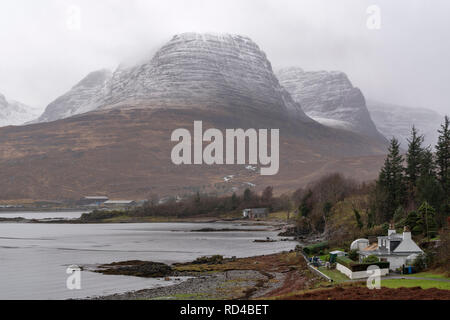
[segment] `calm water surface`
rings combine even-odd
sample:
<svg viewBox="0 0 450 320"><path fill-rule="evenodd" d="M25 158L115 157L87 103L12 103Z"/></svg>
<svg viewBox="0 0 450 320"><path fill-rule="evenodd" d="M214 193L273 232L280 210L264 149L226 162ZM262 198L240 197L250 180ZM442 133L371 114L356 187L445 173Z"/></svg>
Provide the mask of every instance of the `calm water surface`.
<svg viewBox="0 0 450 320"><path fill-rule="evenodd" d="M0 223L0 299L64 299L103 295L172 284L176 281L165 281L161 279L145 279L136 277L103 275L87 271L82 271L81 280L81 290L67 290L66 285L66 268L71 265L87 265L137 259L169 263L190 261L199 256L217 254L241 257L272 253L294 249L296 242L253 243L253 239L263 239L267 237L277 238L277 232L265 231L221 232L190 232L202 228L240 228L249 229L249 227L231 223L156 223L134 224L89 224L85 225ZM256 231L264 227L250 227Z"/></svg>

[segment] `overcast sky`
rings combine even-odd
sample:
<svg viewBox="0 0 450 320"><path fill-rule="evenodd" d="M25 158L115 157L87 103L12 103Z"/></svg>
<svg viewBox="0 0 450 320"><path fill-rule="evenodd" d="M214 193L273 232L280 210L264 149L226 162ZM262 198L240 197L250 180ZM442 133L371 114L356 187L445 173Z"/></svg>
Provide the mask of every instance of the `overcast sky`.
<svg viewBox="0 0 450 320"><path fill-rule="evenodd" d="M70 0L0 0L0 91L10 99L15 99L30 105L43 108L50 102L68 90L90 71L102 68L114 69L121 62L144 56L151 58L155 51L174 34L184 32L221 32L242 34L251 37L267 54L275 69L287 66L298 66L308 70L340 70L346 72L355 86L360 87L368 98L404 105L426 107L448 115L450 107L450 1L446 0L338 0L226 0ZM381 10L381 29L370 30L366 23L369 16L366 11L370 5L377 5ZM81 10L79 29L73 5Z"/></svg>

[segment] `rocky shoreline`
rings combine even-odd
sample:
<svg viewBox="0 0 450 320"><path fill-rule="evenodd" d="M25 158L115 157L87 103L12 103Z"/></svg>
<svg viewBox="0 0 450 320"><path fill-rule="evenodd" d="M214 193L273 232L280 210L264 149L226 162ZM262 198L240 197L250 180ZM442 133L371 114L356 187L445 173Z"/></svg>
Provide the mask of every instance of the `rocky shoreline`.
<svg viewBox="0 0 450 320"><path fill-rule="evenodd" d="M145 299L190 300L226 300L266 298L285 293L287 291L308 289L322 281L309 271L303 258L296 250L291 251L275 254L244 258L223 258L222 256L202 257L188 263L178 263L170 266L155 262L133 261L118 262L111 264L99 266L97 270L92 271L108 274L116 274L146 277L161 277L167 280L182 281L174 285L97 297L87 298L97 300L122 300ZM188 279L183 282L181 278Z"/></svg>
<svg viewBox="0 0 450 320"><path fill-rule="evenodd" d="M246 298L248 289L257 285L259 281L265 280L265 276L256 271L250 270L235 270L233 271L221 272L207 275L207 274L190 278L177 284L168 286L142 290L91 298L93 300L122 300L153 299L182 300L184 299L193 300L212 299L241 299Z"/></svg>

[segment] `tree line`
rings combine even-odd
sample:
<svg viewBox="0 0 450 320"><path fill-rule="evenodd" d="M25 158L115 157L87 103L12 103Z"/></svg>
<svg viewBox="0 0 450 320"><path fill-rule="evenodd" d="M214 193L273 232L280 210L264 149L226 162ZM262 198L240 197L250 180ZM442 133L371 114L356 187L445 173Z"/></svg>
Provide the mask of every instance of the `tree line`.
<svg viewBox="0 0 450 320"><path fill-rule="evenodd" d="M437 234L438 229L446 225L450 212L450 137L449 118L446 116L439 130L439 136L434 153L430 146L423 146L424 136L420 134L416 128L412 128L407 151L405 155L401 155L400 144L396 138L392 138L384 164L381 170L372 195L372 210L378 223L393 221L397 224L408 225L414 234L422 234L430 238Z"/></svg>

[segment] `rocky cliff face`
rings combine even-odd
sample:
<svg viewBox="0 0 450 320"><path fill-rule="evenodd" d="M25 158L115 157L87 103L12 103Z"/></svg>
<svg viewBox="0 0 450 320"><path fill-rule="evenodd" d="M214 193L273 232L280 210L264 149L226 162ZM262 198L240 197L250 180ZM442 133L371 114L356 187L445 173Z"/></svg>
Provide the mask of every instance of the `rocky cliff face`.
<svg viewBox="0 0 450 320"><path fill-rule="evenodd" d="M11 100L7 100L4 95L0 94L0 127L12 125L21 125L32 120L37 118L39 115L39 111L36 109L28 106L19 102Z"/></svg>
<svg viewBox="0 0 450 320"><path fill-rule="evenodd" d="M366 106L365 98L360 90L354 87L348 78L345 73L334 71L330 72L324 71L305 72L300 68L287 68L279 71L277 74L281 84L286 88L296 102L300 103L306 114L315 120L327 126L344 129L369 136L383 139L372 120Z"/></svg>
<svg viewBox="0 0 450 320"><path fill-rule="evenodd" d="M38 122L47 122L65 118L94 110L103 103L103 97L106 86L112 75L111 71L107 70L98 70L89 74L68 92L48 105L44 113L39 117Z"/></svg>
<svg viewBox="0 0 450 320"><path fill-rule="evenodd" d="M249 38L237 35L222 35L188 33L175 36L149 60L141 64L127 68L119 67L111 76L106 72L98 74L93 81L87 81L89 85L85 85L86 79L68 93L51 104L40 121L49 121L64 118L96 109L105 109L121 107L170 108L224 108L239 110L243 108L257 112L268 112L278 116L292 116L306 122L313 122L304 113L301 108L280 85L264 52Z"/></svg>
<svg viewBox="0 0 450 320"><path fill-rule="evenodd" d="M413 108L389 104L377 101L368 100L367 105L372 118L380 132L389 139L395 137L400 141L402 149L406 149L408 145L407 139L410 137L411 131L413 124L419 131L419 133L424 135L424 146L435 146L439 135L437 131L444 120L445 117L431 110L422 108Z"/></svg>

